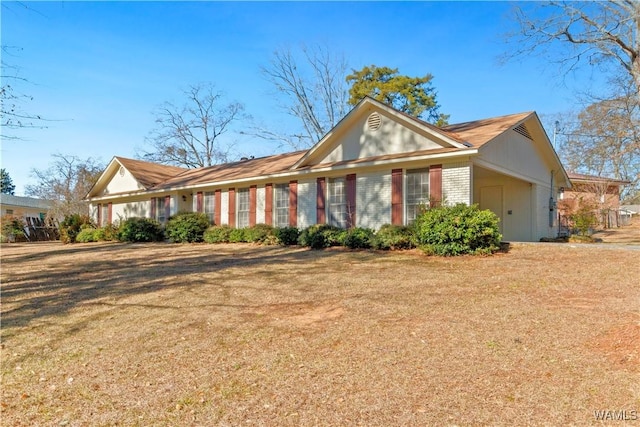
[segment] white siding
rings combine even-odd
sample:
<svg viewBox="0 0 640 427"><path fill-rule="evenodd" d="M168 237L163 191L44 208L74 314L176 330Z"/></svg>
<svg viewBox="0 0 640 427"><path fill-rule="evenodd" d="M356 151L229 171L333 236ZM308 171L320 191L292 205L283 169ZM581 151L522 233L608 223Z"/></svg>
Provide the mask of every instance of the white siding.
<svg viewBox="0 0 640 427"><path fill-rule="evenodd" d="M146 218L150 217L150 200L139 200L135 201L130 201L122 203L112 203L112 221L115 223L133 217L142 217Z"/></svg>
<svg viewBox="0 0 640 427"><path fill-rule="evenodd" d="M443 196L446 204L453 205L460 203L471 204L471 165L467 162L462 163L448 164L443 165L442 176Z"/></svg>
<svg viewBox="0 0 640 427"><path fill-rule="evenodd" d="M99 195L105 195L121 193L126 192L135 191L145 188L138 183L138 181L124 168L122 167L123 175L120 174L120 169L118 169L111 179Z"/></svg>
<svg viewBox="0 0 640 427"><path fill-rule="evenodd" d="M221 192L221 204L220 209L221 217L220 219L221 225L229 223L228 219L229 213L229 195L228 191L224 190L222 191Z"/></svg>
<svg viewBox="0 0 640 427"><path fill-rule="evenodd" d="M442 146L403 124L397 122L395 118L388 116L383 111L377 111L381 118L380 127L374 131L368 129L367 120L369 116L374 110L372 109L365 114L341 137L336 139L337 143L319 163L344 161L380 155L411 152L421 150L442 148Z"/></svg>
<svg viewBox="0 0 640 427"><path fill-rule="evenodd" d="M372 174L362 174L356 175L356 225L359 227L364 227L378 230L382 225L391 223L391 171Z"/></svg>
<svg viewBox="0 0 640 427"><path fill-rule="evenodd" d="M258 224L265 223L265 187L258 187L256 190L256 223Z"/></svg>
<svg viewBox="0 0 640 427"><path fill-rule="evenodd" d="M534 142L514 131L510 130L499 136L493 141L481 148L479 159L489 164L487 166L508 174L533 183L548 185L550 170L544 161L540 150Z"/></svg>
<svg viewBox="0 0 640 427"><path fill-rule="evenodd" d="M316 200L317 196L316 191L316 181L299 181L297 189L298 195L297 220L297 228L302 229L315 224L317 220L316 211Z"/></svg>

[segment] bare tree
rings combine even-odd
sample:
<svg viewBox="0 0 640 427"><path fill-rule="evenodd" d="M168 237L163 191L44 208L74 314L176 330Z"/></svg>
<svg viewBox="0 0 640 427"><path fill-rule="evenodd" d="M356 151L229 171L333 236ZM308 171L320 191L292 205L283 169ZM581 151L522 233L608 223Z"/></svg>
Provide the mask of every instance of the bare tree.
<svg viewBox="0 0 640 427"><path fill-rule="evenodd" d="M636 97L640 91L640 2L633 0L611 0L595 2L550 1L539 4L533 11L530 4L515 8L515 18L519 25L519 31L506 35L516 48L506 55L507 59L537 53L561 65L565 71L570 71L584 65L598 67L617 76L628 75L634 84Z"/></svg>
<svg viewBox="0 0 640 427"><path fill-rule="evenodd" d="M231 144L222 145L220 137L229 131L233 123L244 118L244 106L237 102L223 104L223 93L214 90L214 86L210 84L191 85L183 92L186 97L186 103L180 107L168 102L158 109L156 121L157 127L147 139L147 143L151 145L151 150L142 153L141 157L147 160L191 168L200 167L205 167L228 161Z"/></svg>
<svg viewBox="0 0 640 427"><path fill-rule="evenodd" d="M25 108L25 104L33 100L33 96L26 94L20 88L21 85L30 83L28 79L20 76L18 67L10 64L5 61L6 57L12 55L11 51L19 48L1 45L2 57L0 68L0 79L3 83L0 87L0 127L2 131L0 135L3 140L11 140L20 139L15 133L16 130L24 128L36 128L41 129L46 128L44 120L40 115L29 113Z"/></svg>
<svg viewBox="0 0 640 427"><path fill-rule="evenodd" d="M559 143L559 153L563 162L571 171L604 177L630 181L631 185L627 186L624 191L623 196L632 196L640 191L640 107L632 93L618 98L599 101L588 106L572 118L566 115L558 135Z"/></svg>
<svg viewBox="0 0 640 427"><path fill-rule="evenodd" d="M343 56L332 54L327 47L317 46L313 48L301 47L301 54L296 55L288 48L275 51L268 67L262 67L262 74L274 85L277 95L280 95L280 106L290 115L298 119L301 127L299 132L291 134L277 132L272 130L258 129L256 133L259 137L284 143L295 149L307 148L317 142L342 119L348 108L348 95L346 82L347 64Z"/></svg>
<svg viewBox="0 0 640 427"><path fill-rule="evenodd" d="M48 214L51 218L58 218L74 214L88 215L89 204L84 199L103 171L104 165L93 158L81 159L76 156L71 155L53 154L54 160L46 170L32 169L32 176L37 180L37 184L25 186L26 195L53 201L53 205Z"/></svg>

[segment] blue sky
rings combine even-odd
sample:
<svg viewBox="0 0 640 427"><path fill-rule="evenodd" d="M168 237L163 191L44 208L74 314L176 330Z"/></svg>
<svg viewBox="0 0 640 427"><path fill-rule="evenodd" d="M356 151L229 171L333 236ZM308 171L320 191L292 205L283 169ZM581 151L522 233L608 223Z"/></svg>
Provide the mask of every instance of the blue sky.
<svg viewBox="0 0 640 427"><path fill-rule="evenodd" d="M14 133L22 140L1 142L2 167L7 169L17 187L16 194L23 194L25 184L34 184L30 169L45 169L56 153L98 158L106 164L113 156L134 157L155 125L153 111L165 101L181 104L181 90L192 84L212 82L226 94L226 100L244 103L246 111L257 121L279 129L294 124L277 106L270 83L260 74L260 67L267 65L275 49L320 44L344 55L353 70L372 64L399 68L400 73L415 76L431 73L442 112L449 114L451 123L532 110L544 115L572 109L573 94L554 67L535 57L501 66L496 58L508 48L502 34L514 28L508 14L514 4L506 2L50 2L2 3L2 45L19 47L3 57L3 61L19 67L19 76L30 80L19 88L35 98L23 106L26 111L48 118L47 129L25 129ZM282 150L276 143L229 133L225 142L235 142L237 154L269 155Z"/></svg>

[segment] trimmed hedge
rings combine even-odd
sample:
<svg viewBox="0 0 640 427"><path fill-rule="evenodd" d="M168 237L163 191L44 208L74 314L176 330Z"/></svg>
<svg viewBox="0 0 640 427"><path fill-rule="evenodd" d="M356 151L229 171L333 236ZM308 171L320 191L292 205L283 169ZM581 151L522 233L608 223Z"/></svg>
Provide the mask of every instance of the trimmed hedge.
<svg viewBox="0 0 640 427"><path fill-rule="evenodd" d="M458 204L454 206L443 206L429 209L419 215L414 224L417 242L425 252L445 256L450 256L466 254L489 254L499 249L502 236L499 232L499 220L494 213L488 210L480 210L477 205L468 206L464 204Z"/></svg>
<svg viewBox="0 0 640 427"><path fill-rule="evenodd" d="M208 228L204 233L203 238L206 243L228 243L230 235L232 229L227 225L215 225Z"/></svg>
<svg viewBox="0 0 640 427"><path fill-rule="evenodd" d="M411 249L416 247L416 239L414 231L411 227L396 225L384 224L371 240L371 245L374 249L385 250Z"/></svg>
<svg viewBox="0 0 640 427"><path fill-rule="evenodd" d="M205 231L209 228L209 221L207 215L203 213L193 212L182 212L170 217L165 228L165 234L170 241L176 243L185 243L202 242Z"/></svg>
<svg viewBox="0 0 640 427"><path fill-rule="evenodd" d="M162 227L156 220L148 218L133 217L125 220L121 225L118 234L118 240L125 242L145 242L162 241L164 238Z"/></svg>
<svg viewBox="0 0 640 427"><path fill-rule="evenodd" d="M307 246L313 249L320 249L332 246L339 246L344 244L344 239L346 236L346 230L325 224L315 224L301 231L298 242L301 246Z"/></svg>
<svg viewBox="0 0 640 427"><path fill-rule="evenodd" d="M343 245L349 248L354 249L366 249L371 248L371 241L374 236L374 231L367 228L362 228L356 227L347 230L344 237L343 241Z"/></svg>
<svg viewBox="0 0 640 427"><path fill-rule="evenodd" d="M273 230L274 234L277 239L278 243L285 246L295 245L297 244L300 233L299 229L295 227L284 227L280 228L276 228Z"/></svg>

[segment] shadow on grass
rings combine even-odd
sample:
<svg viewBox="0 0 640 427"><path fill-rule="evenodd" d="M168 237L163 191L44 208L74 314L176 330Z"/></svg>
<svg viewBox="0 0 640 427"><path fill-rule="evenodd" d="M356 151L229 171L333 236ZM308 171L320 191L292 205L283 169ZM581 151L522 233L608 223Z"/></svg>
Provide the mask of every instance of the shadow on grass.
<svg viewBox="0 0 640 427"><path fill-rule="evenodd" d="M236 245L196 245L186 246L158 243L154 244L112 244L73 246L65 246L40 253L12 255L3 253L2 262L2 333L4 341L15 333L15 328L23 327L38 319L50 321L82 305L116 305L117 300L130 296L150 293L163 289L195 290L202 285L228 287L228 281L235 280L235 286L250 290L254 286L256 275L271 277L277 280L283 273L271 273L270 269L280 268L284 265L292 268L292 275L304 269L304 274L319 275L327 268L327 263L317 261L338 256L341 252L332 250L316 251L299 248L267 247ZM383 254L360 252L355 256L362 260L380 258ZM210 273L222 273L219 279L202 276ZM341 268L339 263L331 263L331 269ZM154 308L177 308L173 306L154 306ZM230 270L228 278L223 275L226 270ZM32 264L32 270L25 271Z"/></svg>

